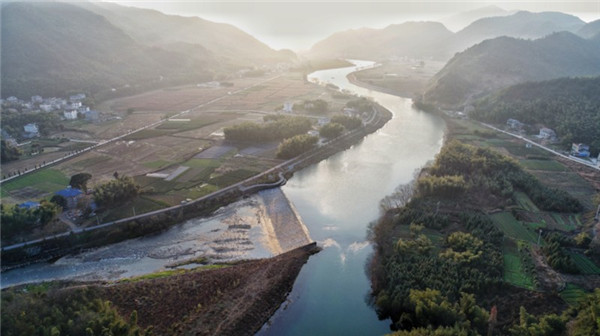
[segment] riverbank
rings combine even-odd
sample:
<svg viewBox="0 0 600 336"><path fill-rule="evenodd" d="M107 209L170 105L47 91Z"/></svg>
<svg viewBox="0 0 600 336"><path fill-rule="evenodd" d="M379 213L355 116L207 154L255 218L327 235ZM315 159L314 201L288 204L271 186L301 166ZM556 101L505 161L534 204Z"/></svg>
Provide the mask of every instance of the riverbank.
<svg viewBox="0 0 600 336"><path fill-rule="evenodd" d="M42 318L47 306L55 306L59 298L72 297L68 304L74 307L87 306L88 312L79 316L75 322L85 324L97 314L105 314L101 305L90 303L110 301L124 321L143 330L152 329L154 335L253 335L281 304L291 290L297 275L310 256L318 251L316 244L312 243L272 258L240 262L235 264L224 264L214 269L199 268L173 274L151 274L144 277L119 282L69 283L54 282L36 286L31 285L12 288L2 292L2 330L26 334L26 325L36 325L36 318ZM58 326L59 330L68 328L67 319L76 319L65 311L43 327ZM27 312L26 316L20 313L25 306ZM112 321L104 319L104 324ZM9 301L8 297L16 299Z"/></svg>

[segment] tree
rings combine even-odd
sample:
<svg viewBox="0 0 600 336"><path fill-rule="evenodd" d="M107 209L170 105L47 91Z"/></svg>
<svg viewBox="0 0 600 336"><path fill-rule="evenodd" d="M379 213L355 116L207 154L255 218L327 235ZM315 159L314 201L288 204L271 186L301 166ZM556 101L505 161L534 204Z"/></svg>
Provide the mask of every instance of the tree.
<svg viewBox="0 0 600 336"><path fill-rule="evenodd" d="M285 140L280 144L278 148L277 157L283 159L289 159L297 156L309 150L314 148L319 138L305 134L301 134Z"/></svg>
<svg viewBox="0 0 600 336"><path fill-rule="evenodd" d="M67 201L63 196L54 194L50 200L50 202L51 202L61 207L63 208L61 209L66 209L67 207L68 202Z"/></svg>
<svg viewBox="0 0 600 336"><path fill-rule="evenodd" d="M92 175L88 173L80 173L73 175L70 180L69 185L71 185L71 187L83 190L87 190L87 183L92 177Z"/></svg>
<svg viewBox="0 0 600 336"><path fill-rule="evenodd" d="M0 146L1 148L1 161L4 162L8 162L16 160L18 160L20 155L21 155L21 151L16 147L14 147L8 144L5 140L1 140Z"/></svg>
<svg viewBox="0 0 600 336"><path fill-rule="evenodd" d="M339 136L344 132L344 126L340 124L336 123L331 123L330 121L330 123L323 125L319 131L320 135L326 138L331 139L337 138Z"/></svg>

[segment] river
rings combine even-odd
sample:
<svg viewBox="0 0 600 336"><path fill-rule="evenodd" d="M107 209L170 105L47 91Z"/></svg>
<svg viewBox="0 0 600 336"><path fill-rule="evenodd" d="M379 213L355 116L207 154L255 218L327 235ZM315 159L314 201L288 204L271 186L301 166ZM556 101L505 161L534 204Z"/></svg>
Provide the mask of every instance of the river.
<svg viewBox="0 0 600 336"><path fill-rule="evenodd" d="M360 95L370 97L393 113L393 118L381 129L365 138L351 148L296 173L282 189L302 218L312 239L320 243L325 250L311 257L300 273L287 301L260 333L264 335L379 335L389 332L389 321L379 321L374 310L367 302L370 286L364 267L373 250L366 239L367 226L379 217L379 200L392 193L397 186L407 183L413 178L415 171L432 159L442 146L445 125L440 118L412 109L412 100L361 88L350 83L345 76L359 68L373 66L373 62L353 61L357 66L338 69L319 71L309 75L311 80L335 85ZM65 257L54 263L41 263L1 273L1 286L6 287L21 283L56 279L105 280L134 276L156 271L177 260L202 255L211 249L210 240L244 240L259 241L263 234L258 223L252 222L263 217L259 206L265 197L260 194L255 197L228 205L212 218L191 220L176 226L159 235L143 237L90 251L79 255ZM247 257L270 257L269 243L255 245ZM238 222L253 223L252 228L244 232L228 230ZM245 249L234 250L233 259L245 254Z"/></svg>
<svg viewBox="0 0 600 336"><path fill-rule="evenodd" d="M325 247L323 251L311 257L300 273L288 300L259 334L264 335L377 335L389 333L389 321L379 321L372 307L367 303L370 285L365 269L367 260L372 253L372 248L366 239L367 227L380 216L379 203L386 195L391 194L397 186L410 182L416 170L422 167L438 153L443 143L444 122L440 118L412 109L412 100L362 88L350 83L346 76L359 68L373 66L372 62L354 61L355 67L319 71L309 75L309 80L324 83L329 83L363 96L370 97L393 113L393 118L382 128L349 149L296 173L282 189L301 216L313 239Z"/></svg>

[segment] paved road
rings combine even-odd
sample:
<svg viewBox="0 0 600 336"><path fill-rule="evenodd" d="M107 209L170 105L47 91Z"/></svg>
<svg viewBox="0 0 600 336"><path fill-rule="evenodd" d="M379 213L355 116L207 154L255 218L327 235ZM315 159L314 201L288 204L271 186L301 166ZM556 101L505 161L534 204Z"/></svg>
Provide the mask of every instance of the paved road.
<svg viewBox="0 0 600 336"><path fill-rule="evenodd" d="M505 134L518 138L542 149L569 160L589 167L600 171L600 167L593 165L591 162L589 163L581 161L578 159L561 153L542 145L524 137L523 136L512 133L506 131L485 123L481 122L479 123L486 127Z"/></svg>

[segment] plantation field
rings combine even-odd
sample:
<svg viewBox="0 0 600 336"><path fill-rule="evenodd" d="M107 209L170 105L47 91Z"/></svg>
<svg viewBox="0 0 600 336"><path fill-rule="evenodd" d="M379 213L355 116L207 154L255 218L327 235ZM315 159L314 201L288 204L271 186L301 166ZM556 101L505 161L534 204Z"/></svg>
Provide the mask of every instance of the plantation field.
<svg viewBox="0 0 600 336"><path fill-rule="evenodd" d="M560 297L566 302L570 305L577 305L579 300L585 296L586 292L580 287L576 285L569 283L568 283L564 290L559 293Z"/></svg>
<svg viewBox="0 0 600 336"><path fill-rule="evenodd" d="M136 198L130 203L119 206L121 207L112 208L107 212L102 215L104 215L101 220L103 222L111 221L132 216L135 214L139 214L152 211L160 209L168 205L166 203L158 202L143 196Z"/></svg>
<svg viewBox="0 0 600 336"><path fill-rule="evenodd" d="M572 216L567 216L565 219L565 215L564 215L557 213L552 213L551 215L554 220L552 225L550 226L554 229L555 229L568 232L568 231L572 231L576 229L576 226L573 220L572 221Z"/></svg>
<svg viewBox="0 0 600 336"><path fill-rule="evenodd" d="M515 201L524 209L528 211L535 212L539 212L540 210L526 194L522 192L515 192L514 195Z"/></svg>
<svg viewBox="0 0 600 336"><path fill-rule="evenodd" d="M494 214L490 215L491 219L495 222L500 230L507 236L518 240L522 240L534 243L538 242L537 241L537 234L528 228L519 221L509 212L501 212Z"/></svg>
<svg viewBox="0 0 600 336"><path fill-rule="evenodd" d="M553 160L539 160L528 159L524 160L520 160L520 163L524 168L532 170L557 171L566 171L568 170L565 166L558 162Z"/></svg>
<svg viewBox="0 0 600 336"><path fill-rule="evenodd" d="M600 274L600 267L594 264L590 259L583 255L579 253L575 252L569 252L569 254L579 270L583 274L589 275L590 274Z"/></svg>
<svg viewBox="0 0 600 336"><path fill-rule="evenodd" d="M529 275L524 272L524 268L520 257L520 253L517 248L512 242L507 242L503 248L504 274L504 281L505 281L515 286L530 289L534 289L533 279Z"/></svg>

